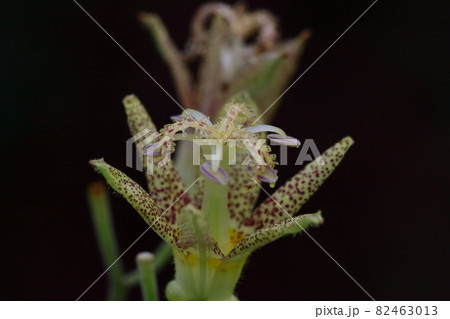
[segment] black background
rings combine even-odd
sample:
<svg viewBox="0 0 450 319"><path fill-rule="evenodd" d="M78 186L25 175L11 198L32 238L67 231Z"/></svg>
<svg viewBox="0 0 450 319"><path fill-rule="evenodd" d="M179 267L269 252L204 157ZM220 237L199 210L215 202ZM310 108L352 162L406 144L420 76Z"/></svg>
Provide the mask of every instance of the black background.
<svg viewBox="0 0 450 319"><path fill-rule="evenodd" d="M313 138L321 151L348 134L357 141L340 166L302 211L311 212L322 208L326 224L310 233L377 300L449 299L449 223L448 187L449 137L448 51L450 6L447 1L380 1L287 93L273 123L300 139ZM125 167L125 141L129 136L121 100L126 94L135 93L140 97L159 127L169 121L168 116L180 113L177 105L104 34L73 1L4 1L1 6L2 105L1 110L1 239L0 298L11 300L74 300L103 272L85 199L86 183L100 179L87 164L88 159L103 157L143 185L145 180L141 173ZM368 296L321 250L306 236L284 238L254 253L237 288L237 296L243 300L366 300ZM174 92L169 73L145 31L137 22L136 13L141 10L155 12L161 16L178 46L184 45L191 17L201 1L107 1L79 1L170 94ZM250 9L269 8L280 18L283 37L292 37L305 28L313 29L314 35L307 46L298 74L307 68L369 5L372 1L249 1ZM125 249L146 229L146 225L124 200L113 195L112 202L121 250ZM159 238L149 232L122 258L130 270L137 252L154 248ZM82 299L99 301L104 297L106 282L102 278ZM298 166L279 167L282 182L297 171ZM160 277L161 290L173 274L170 266ZM131 298L141 298L136 288Z"/></svg>

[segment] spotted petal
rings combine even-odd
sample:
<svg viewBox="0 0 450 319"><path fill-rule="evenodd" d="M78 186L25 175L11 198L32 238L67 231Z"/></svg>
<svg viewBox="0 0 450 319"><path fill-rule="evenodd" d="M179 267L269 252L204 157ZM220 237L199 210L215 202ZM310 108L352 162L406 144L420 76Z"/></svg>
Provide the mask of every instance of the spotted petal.
<svg viewBox="0 0 450 319"><path fill-rule="evenodd" d="M263 124L263 119L259 117L259 109L255 102L246 90L242 90L230 97L224 105L220 110L218 114L218 118L226 117L226 110L227 106L233 104L233 103L242 104L246 105L249 110L249 114L252 114L250 121L242 124L246 126L257 124Z"/></svg>
<svg viewBox="0 0 450 319"><path fill-rule="evenodd" d="M248 234L254 231L251 227L247 229L244 225L244 221L250 217L261 189L258 185L254 183L249 174L247 167L240 164L247 154L237 154L237 165L230 166L229 194L228 207L230 214L230 226L237 231L238 236L240 232Z"/></svg>
<svg viewBox="0 0 450 319"><path fill-rule="evenodd" d="M171 160L162 168L159 168L149 160L147 156L143 156L143 165L146 175L148 185L149 193L153 200L161 210L169 210L165 213L166 218L173 228L176 228L176 212L189 201L188 195L183 193L185 192L185 187L178 172ZM131 95L124 98L123 102L127 116L129 129L132 136L138 134L144 130L156 131L156 127L142 104L136 96ZM153 165L153 173L148 175L148 165ZM142 138L135 142L142 143ZM182 196L184 198L178 198Z"/></svg>
<svg viewBox="0 0 450 319"><path fill-rule="evenodd" d="M312 226L317 226L323 223L323 219L320 210L318 213L301 215L294 218L291 218L284 213L287 218L285 221L277 224L268 226L257 231L246 237L236 245L236 247L227 255L226 259L232 259L238 256L251 253L253 251L283 236L290 234L297 234L307 229Z"/></svg>
<svg viewBox="0 0 450 319"><path fill-rule="evenodd" d="M153 132L156 132L156 127L139 99L134 95L128 95L122 101L124 106L127 117L128 124L131 135L134 136L147 129Z"/></svg>
<svg viewBox="0 0 450 319"><path fill-rule="evenodd" d="M174 246L176 241L175 233L174 230L167 222L164 211L160 209L145 190L122 172L107 164L102 158L98 160L91 160L89 163L101 173L105 178L108 184L117 192L125 198L158 235L168 243Z"/></svg>
<svg viewBox="0 0 450 319"><path fill-rule="evenodd" d="M161 209L168 210L166 214L167 221L174 227L176 227L177 212L191 200L186 192L185 194L185 187L177 170L171 161L169 161L164 168L159 168L154 167L153 174L146 174L149 187L149 191L152 197Z"/></svg>
<svg viewBox="0 0 450 319"><path fill-rule="evenodd" d="M287 216L279 206L280 205L291 215L295 215L307 201L318 189L338 165L353 142L352 137L346 137L323 153L321 158L317 159L308 165L275 192L272 196L268 198L255 210L251 219L246 220L246 224L251 224L256 229L285 220ZM325 165L320 165L323 159Z"/></svg>
<svg viewBox="0 0 450 319"><path fill-rule="evenodd" d="M178 224L179 237L176 245L183 251L189 254L189 253L196 254L199 258L198 254L204 254L204 258L222 258L224 257L212 235L211 231L202 212L189 203L187 206L183 207L179 213Z"/></svg>

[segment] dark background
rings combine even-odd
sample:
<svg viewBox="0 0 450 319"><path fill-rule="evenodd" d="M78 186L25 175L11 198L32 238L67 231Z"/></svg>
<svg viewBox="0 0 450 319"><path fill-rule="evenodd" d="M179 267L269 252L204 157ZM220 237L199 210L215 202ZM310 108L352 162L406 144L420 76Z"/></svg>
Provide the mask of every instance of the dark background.
<svg viewBox="0 0 450 319"><path fill-rule="evenodd" d="M449 226L448 184L449 136L448 51L450 6L447 1L380 1L286 94L274 123L300 139L313 138L321 151L348 134L357 141L341 165L302 211L311 212L322 208L326 223L310 233L377 300L449 299ZM0 12L2 100L1 115L1 196L0 207L1 235L0 298L11 300L75 300L103 271L85 199L86 184L100 179L86 162L90 159L102 157L142 184L145 177L125 165L125 141L129 136L121 100L126 94L135 93L140 97L159 127L169 121L168 116L180 113L178 107L71 0L2 2ZM367 295L322 251L306 236L284 238L254 253L237 288L238 298L245 300L368 300ZM174 92L169 73L145 31L137 22L136 13L141 10L156 12L161 16L177 44L184 45L191 17L200 1L79 1L142 65L170 93ZM305 28L313 29L314 36L308 44L298 74L307 68L369 5L372 1L249 1L250 8L269 8L280 18L283 37L292 37ZM113 195L112 202L121 250L125 249L146 229L146 225L124 200ZM137 252L154 248L158 241L156 235L149 232L122 258L130 270ZM98 300L104 297L106 282L104 277L84 296L83 300ZM282 182L298 170L294 165L279 168ZM162 289L173 274L170 267L160 276ZM131 297L140 298L137 288Z"/></svg>

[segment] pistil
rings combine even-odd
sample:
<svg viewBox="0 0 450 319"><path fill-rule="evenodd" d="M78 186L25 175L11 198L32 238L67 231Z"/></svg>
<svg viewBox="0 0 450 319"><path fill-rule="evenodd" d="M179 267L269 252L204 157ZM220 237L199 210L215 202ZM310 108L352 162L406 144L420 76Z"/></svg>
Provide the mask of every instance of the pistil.
<svg viewBox="0 0 450 319"><path fill-rule="evenodd" d="M219 247L224 254L227 254L230 250L229 225L228 196L228 182L224 186L209 178L205 178L204 190L202 204L202 210L206 217L213 234L213 236L217 242ZM228 155L228 146L224 145L223 150L223 156L220 162L220 168L224 170L226 174L229 174Z"/></svg>

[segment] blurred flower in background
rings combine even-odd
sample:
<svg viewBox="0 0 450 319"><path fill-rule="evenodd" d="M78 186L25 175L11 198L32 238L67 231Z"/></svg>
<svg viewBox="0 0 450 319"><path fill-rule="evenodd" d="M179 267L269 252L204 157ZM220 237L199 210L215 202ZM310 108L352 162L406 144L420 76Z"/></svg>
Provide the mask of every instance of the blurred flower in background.
<svg viewBox="0 0 450 319"><path fill-rule="evenodd" d="M240 4L233 6L221 3L207 3L198 10L193 19L191 27L191 35L183 51L177 49L163 23L156 14L141 13L138 18L149 30L162 57L170 68L179 98L183 107L198 110L215 120L218 116L218 111L231 96L241 91L246 90L259 108L259 112L264 115L265 122L269 121L273 115L279 101L265 112L287 87L292 76L295 72L306 41L310 35L310 31L303 31L297 37L281 42L276 19L272 14L265 10L247 11L244 5ZM192 76L190 66L199 65L196 74Z"/></svg>

